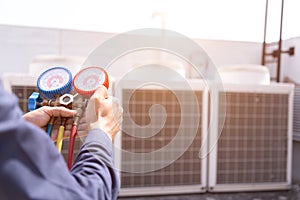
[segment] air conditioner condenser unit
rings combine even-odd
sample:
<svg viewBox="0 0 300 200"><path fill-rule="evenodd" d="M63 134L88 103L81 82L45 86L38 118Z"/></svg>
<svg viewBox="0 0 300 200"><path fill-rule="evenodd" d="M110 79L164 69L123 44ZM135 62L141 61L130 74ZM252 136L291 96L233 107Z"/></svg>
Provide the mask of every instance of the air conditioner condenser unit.
<svg viewBox="0 0 300 200"><path fill-rule="evenodd" d="M224 91L218 91L219 100L216 109L211 109L211 112L215 112L219 115L218 119L212 119L214 125L210 127L209 160L209 180L208 178L209 191L213 192L236 191L274 190L290 188L291 183L291 167L292 145L292 121L293 99L293 85L285 84L257 85L244 85L224 84ZM223 119L224 123L217 122Z"/></svg>
<svg viewBox="0 0 300 200"><path fill-rule="evenodd" d="M124 111L123 116L122 133L115 138L115 156L116 166L120 171L121 185L120 196L138 196L164 194L175 194L197 192L202 192L206 191L207 169L207 162L206 157L201 155L206 153L207 135L208 94L205 85L202 81L188 81L189 88L185 87L179 82L169 82L159 85L145 85L140 81L127 81L116 82L115 96L119 98ZM168 84L168 88L163 86Z"/></svg>

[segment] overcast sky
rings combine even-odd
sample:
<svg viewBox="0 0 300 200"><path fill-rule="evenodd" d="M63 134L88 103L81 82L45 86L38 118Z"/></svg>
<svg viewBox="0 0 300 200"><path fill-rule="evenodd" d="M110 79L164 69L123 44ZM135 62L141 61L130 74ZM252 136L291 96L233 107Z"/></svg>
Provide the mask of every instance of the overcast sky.
<svg viewBox="0 0 300 200"><path fill-rule="evenodd" d="M204 39L213 39L262 42L263 35L265 8L265 0L53 0L49 1L43 0L0 0L0 24L21 25L28 26L58 28L119 33L140 28L166 28L183 34L189 37ZM284 39L300 36L300 28L298 20L300 19L300 0L285 0L284 26L283 35ZM281 0L269 0L270 7L269 10L268 33L268 40L276 41L279 37L279 30L280 10Z"/></svg>

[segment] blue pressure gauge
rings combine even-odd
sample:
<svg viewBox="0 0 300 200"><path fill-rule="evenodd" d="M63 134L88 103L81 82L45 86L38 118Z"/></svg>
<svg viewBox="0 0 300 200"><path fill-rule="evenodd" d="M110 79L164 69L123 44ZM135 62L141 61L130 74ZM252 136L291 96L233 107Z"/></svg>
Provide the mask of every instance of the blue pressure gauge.
<svg viewBox="0 0 300 200"><path fill-rule="evenodd" d="M39 90L43 95L49 99L55 99L56 94L57 95L63 95L61 94L69 93L72 89L72 75L70 71L64 67L53 67L43 72L38 78L37 82L37 86Z"/></svg>

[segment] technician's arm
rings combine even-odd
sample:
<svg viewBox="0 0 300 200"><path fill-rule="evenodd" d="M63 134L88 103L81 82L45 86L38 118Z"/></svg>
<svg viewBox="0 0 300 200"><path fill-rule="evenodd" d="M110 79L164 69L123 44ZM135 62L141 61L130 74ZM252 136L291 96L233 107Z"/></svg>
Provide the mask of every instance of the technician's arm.
<svg viewBox="0 0 300 200"><path fill-rule="evenodd" d="M112 167L113 160L112 159L112 141L119 130L119 125L122 120L122 108L109 96L105 87L99 87L89 101L86 111L86 120L87 124L91 130L83 146L79 155L75 161L72 170L71 170L80 185L85 188L92 188L95 193L89 195L95 196L99 195L100 199L113 199L117 198L118 190L119 185L115 184L119 181ZM93 181L97 181L101 182L101 186L93 184ZM110 178L103 177L106 174L110 174ZM106 190L108 191L112 190L110 194L104 192ZM100 169L96 166L104 166Z"/></svg>
<svg viewBox="0 0 300 200"><path fill-rule="evenodd" d="M119 182L115 171L109 166L112 166L112 144L110 139L105 133L98 129L91 130L90 134L87 139L70 174L61 155L57 151L55 146L44 131L36 126L27 122L22 118L22 114L17 105L17 100L15 96L8 94L2 90L2 86L0 84L0 183L0 199L115 199L119 188Z"/></svg>
<svg viewBox="0 0 300 200"><path fill-rule="evenodd" d="M71 170L73 176L77 181L86 193L91 199L116 199L118 195L119 187L119 179L113 168L112 151L112 143L109 137L101 129L95 129L90 131L88 136L84 144L81 149L80 153L76 159Z"/></svg>

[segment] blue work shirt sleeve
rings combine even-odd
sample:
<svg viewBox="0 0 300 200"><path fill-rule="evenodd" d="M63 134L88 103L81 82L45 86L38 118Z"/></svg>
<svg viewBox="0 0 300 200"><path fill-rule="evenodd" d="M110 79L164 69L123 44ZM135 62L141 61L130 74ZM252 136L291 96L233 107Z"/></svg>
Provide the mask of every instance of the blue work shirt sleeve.
<svg viewBox="0 0 300 200"><path fill-rule="evenodd" d="M0 199L61 199L65 200L84 199L116 199L119 188L119 180L116 172L113 168L113 147L112 143L106 134L102 131L98 129L92 130L84 143L70 173L63 158L51 140L43 130L25 121L18 106L16 97L3 91L0 84Z"/></svg>

